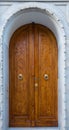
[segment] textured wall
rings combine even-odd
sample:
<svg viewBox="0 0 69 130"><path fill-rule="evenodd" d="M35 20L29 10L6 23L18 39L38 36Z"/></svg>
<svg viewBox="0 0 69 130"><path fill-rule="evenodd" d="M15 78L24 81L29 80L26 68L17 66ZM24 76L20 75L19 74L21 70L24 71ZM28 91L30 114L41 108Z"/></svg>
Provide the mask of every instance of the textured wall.
<svg viewBox="0 0 69 130"><path fill-rule="evenodd" d="M57 1L62 2L68 2L69 0L0 0L2 2L16 2L20 1L18 2L22 1L20 2L27 1L40 1L51 2L55 2L53 1L59 2Z"/></svg>
<svg viewBox="0 0 69 130"><path fill-rule="evenodd" d="M66 72L66 80L65 84L66 88L66 100L65 98L66 107L65 112L66 110L66 119L65 117L66 123L65 130L69 130L69 2L66 0L67 1L60 0L62 1L56 0L56 3L55 0L52 1L54 2L51 2L51 0L49 1L49 5L55 5L56 8L57 6L64 15L66 21L68 25L68 28L65 28L65 31L67 35L66 51L65 56L66 54L66 68L65 66ZM2 2L4 1L0 2L0 36L1 34L1 30L4 28L2 28L5 23L4 22L6 18L4 17L7 15L5 15L8 10L12 8L10 7L15 4L13 3L17 4L19 2ZM5 118L2 119L2 114L3 114L2 109L2 107L4 107L3 105L1 106L0 104L0 125L1 127L2 125L2 120L5 120L3 119ZM2 86L2 79L3 81L2 72L2 62L0 62L0 73L1 71L0 80L0 86ZM0 45L0 61L4 60L2 58L2 50L3 52L2 48L3 49L1 44ZM2 92L4 88L0 87L0 95L2 95ZM2 96L0 96L0 102L2 102L2 104L4 104L3 99L2 101ZM6 1L12 1L10 0L3 0ZM47 2L48 4L48 1L46 0L45 4ZM64 23L65 27L66 26L65 24L65 20ZM0 38L0 44L1 42L1 40ZM0 127L1 129L0 130L2 130L2 128ZM3 84L7 85L4 83L3 83ZM7 92L6 95L7 97ZM13 1L15 0L11 0ZM3 116L4 117L4 114Z"/></svg>

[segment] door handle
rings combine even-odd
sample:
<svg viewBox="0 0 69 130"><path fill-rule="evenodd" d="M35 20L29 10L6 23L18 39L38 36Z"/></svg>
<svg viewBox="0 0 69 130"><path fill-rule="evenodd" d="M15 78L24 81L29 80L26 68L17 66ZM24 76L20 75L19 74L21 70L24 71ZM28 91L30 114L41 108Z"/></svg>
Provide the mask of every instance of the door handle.
<svg viewBox="0 0 69 130"><path fill-rule="evenodd" d="M23 80L23 75L21 74L19 74L18 77L19 80Z"/></svg>
<svg viewBox="0 0 69 130"><path fill-rule="evenodd" d="M50 79L49 78L48 74L44 74L44 79L46 80Z"/></svg>

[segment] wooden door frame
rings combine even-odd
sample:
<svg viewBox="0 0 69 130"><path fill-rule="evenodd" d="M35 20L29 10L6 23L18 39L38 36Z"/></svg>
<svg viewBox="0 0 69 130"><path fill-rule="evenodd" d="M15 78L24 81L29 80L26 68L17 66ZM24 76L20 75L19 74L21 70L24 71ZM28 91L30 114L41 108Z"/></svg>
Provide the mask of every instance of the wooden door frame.
<svg viewBox="0 0 69 130"><path fill-rule="evenodd" d="M38 127L58 127L58 70L57 72L58 66L58 55L57 50L58 52L57 42L55 37L51 30L44 26L40 24L35 24L31 23L24 26L22 26L15 31L10 41L9 52L9 127L23 127L28 128L29 126ZM24 78L21 82L17 77L17 76L19 72L23 74L24 76ZM45 80L43 76L45 74L43 73L48 73L49 75L50 76L48 81ZM22 111L20 111L20 112L24 113L19 115L19 109L16 108L19 108L14 104L17 104L18 107L19 102L21 103L20 107ZM24 107L25 103L27 104L27 100L29 101L30 105L29 105ZM33 85L37 83L38 83L39 89ZM28 114L26 109L26 112L25 109L26 107L28 110L28 106L29 106ZM14 95L20 95L16 97L16 100ZM40 95L44 96L44 98L39 98L41 97ZM23 97L25 96L25 98L23 101L22 97ZM29 73L29 78L25 76L28 75ZM47 95L43 92L45 91L48 95ZM27 113L26 117L25 118L24 111L26 115ZM33 79L33 76L37 77ZM26 97L24 94L25 91L26 95ZM42 80L37 80L38 78ZM45 114L43 114L43 112L44 110ZM42 103L40 103L41 101L42 99ZM50 102L50 105L46 105L49 104ZM46 60L46 61L44 60L45 58ZM29 90L29 91L27 90L28 88ZM16 91L19 90L19 92ZM52 98L49 97L53 96L52 97ZM33 64L33 69L32 67ZM44 90L43 89L41 88L44 88ZM49 107L49 112L48 110ZM24 46L24 50L23 48ZM29 63L29 67L28 65ZM54 64L54 68L53 66ZM52 77L52 81L51 79ZM28 87L29 85L29 89ZM43 108L42 106L43 104ZM38 106L38 110L37 108ZM21 115L21 119L20 117Z"/></svg>
<svg viewBox="0 0 69 130"><path fill-rule="evenodd" d="M55 30L58 30L56 31L55 31L56 39L57 37L58 49L58 69L59 73L58 77L59 79L58 83L59 93L58 91L59 95L59 102L58 100L59 108L59 115L60 113L60 105L63 107L61 108L64 116L61 115L61 117L59 117L59 125L61 125L57 128L61 127L62 129L63 127L62 123L63 121L65 126L65 119L64 121L65 114L65 110L64 112L65 106L65 101L64 103L65 97L65 93L64 95L65 89L65 73L64 75L65 69L64 70L65 66L65 53L64 55L65 49L65 36L63 32L63 30L61 26L61 24L56 17L52 16L51 12L48 9L49 14L51 18L52 21L52 18L55 19L54 21L56 20L58 24L55 24L53 21L53 24L51 24L53 28L52 31ZM6 116L6 112L8 117L8 101L7 99L5 102L5 94L6 95L10 94L8 92L8 87L9 77L8 73L9 69L8 70L9 66L8 68L9 64L8 63L9 58L8 60L9 53L8 55L9 44L9 40L11 36L13 33L12 27L13 28L15 29L14 30L16 30L16 28L18 28L18 24L15 28L14 27L14 25L17 21L17 20L16 21L17 16L16 19L13 11L13 17L14 15L13 19L11 16L8 18L13 20L13 23L10 25L11 22L7 22L7 24L5 24L5 28L3 32L4 37L3 38L3 42L2 40L3 44L3 87L5 88L6 92L4 90L3 94L5 92L3 100L4 100L5 103L6 101L7 105L7 111L5 112L4 108L3 111L5 114ZM44 7L43 3L41 7L38 5L40 4L36 4L35 8L36 7L38 6L38 9L40 7L42 11L43 13L43 5ZM47 6L44 16L46 16L47 7L48 8L50 7L48 7ZM8 120L7 123L6 122L5 127L8 127ZM29 22L29 17L27 20L28 24ZM61 89L61 85L63 89L62 91ZM33 2L32 4L32 9L33 7ZM9 33L11 33L10 37L9 34ZM38 12L38 11L39 10L35 11ZM24 9L23 12L24 14ZM39 22L40 24L40 19ZM23 22L22 25L24 24ZM43 22L42 24L44 25ZM61 97L61 102L60 100ZM19 21L18 19L18 23ZM33 21L35 21L34 19ZM7 34L6 32L7 30ZM60 38L60 42L59 40ZM5 53L6 51L6 55ZM8 99L8 95L7 98ZM29 10L30 12L30 9ZM22 15L22 12L21 13ZM39 14L40 16L40 13ZM18 15L19 17L19 14Z"/></svg>

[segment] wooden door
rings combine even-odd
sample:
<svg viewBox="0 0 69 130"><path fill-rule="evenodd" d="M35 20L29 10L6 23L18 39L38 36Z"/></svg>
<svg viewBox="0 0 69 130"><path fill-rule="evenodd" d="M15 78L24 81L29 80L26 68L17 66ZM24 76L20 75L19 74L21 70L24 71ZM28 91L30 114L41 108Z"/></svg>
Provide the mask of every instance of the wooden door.
<svg viewBox="0 0 69 130"><path fill-rule="evenodd" d="M10 41L9 54L9 65L10 63L9 70L10 74L9 86L10 84L9 91L9 126L12 127L33 127L37 126L37 127L41 126L45 127L46 126L58 126L58 79L58 55L57 44L56 39L53 33L47 28L41 25L35 24L30 24L22 27L17 30L16 31L13 35Z"/></svg>
<svg viewBox="0 0 69 130"><path fill-rule="evenodd" d="M57 81L58 77L57 66L58 68L57 58L58 54L57 53L57 45L56 40L53 34L49 29L44 27L40 25L39 25L35 27L35 76L37 79L36 81L35 79L35 84L37 81L38 87L35 87L35 114L36 126L57 126L58 124L57 120L58 116L57 117L58 113L57 114L58 110L58 106L57 105L58 101L57 97L58 97L57 93L58 89L57 91L58 82Z"/></svg>

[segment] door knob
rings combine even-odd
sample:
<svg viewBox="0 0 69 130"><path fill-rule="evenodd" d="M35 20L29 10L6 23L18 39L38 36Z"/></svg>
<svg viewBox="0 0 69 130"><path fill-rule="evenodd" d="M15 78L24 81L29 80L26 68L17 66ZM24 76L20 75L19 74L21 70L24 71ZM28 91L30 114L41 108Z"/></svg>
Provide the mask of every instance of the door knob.
<svg viewBox="0 0 69 130"><path fill-rule="evenodd" d="M49 78L48 74L44 74L44 79L46 80L50 79Z"/></svg>
<svg viewBox="0 0 69 130"><path fill-rule="evenodd" d="M35 83L35 88L38 88L38 83Z"/></svg>
<svg viewBox="0 0 69 130"><path fill-rule="evenodd" d="M23 75L21 74L19 74L18 77L19 80L23 80Z"/></svg>

